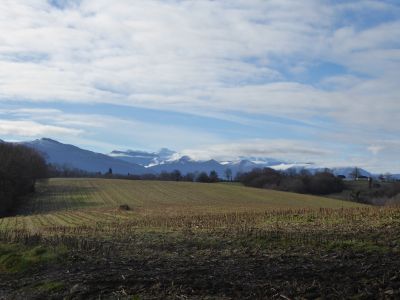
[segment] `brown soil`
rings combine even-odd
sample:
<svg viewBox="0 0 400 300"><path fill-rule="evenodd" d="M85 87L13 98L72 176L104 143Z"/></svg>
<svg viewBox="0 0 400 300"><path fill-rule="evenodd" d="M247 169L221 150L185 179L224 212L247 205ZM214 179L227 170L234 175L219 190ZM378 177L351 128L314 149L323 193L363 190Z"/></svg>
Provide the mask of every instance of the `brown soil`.
<svg viewBox="0 0 400 300"><path fill-rule="evenodd" d="M362 299L400 299L400 256L393 252L371 252L359 253L349 250L337 252L330 251L296 250L275 251L246 248L237 249L229 246L206 247L184 244L171 244L156 249L146 245L132 245L124 247L116 247L114 251L70 251L61 263L43 266L22 274L0 274L0 299L193 299L343 299L347 298ZM41 290L38 286L47 282L63 283L61 287L56 289Z"/></svg>

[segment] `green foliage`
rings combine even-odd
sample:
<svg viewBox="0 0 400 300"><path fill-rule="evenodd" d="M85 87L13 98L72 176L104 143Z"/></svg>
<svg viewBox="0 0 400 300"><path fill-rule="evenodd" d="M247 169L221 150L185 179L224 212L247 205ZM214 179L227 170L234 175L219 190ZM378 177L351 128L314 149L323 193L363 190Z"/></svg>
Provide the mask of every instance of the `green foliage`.
<svg viewBox="0 0 400 300"><path fill-rule="evenodd" d="M356 252L370 253L373 252L385 252L389 251L389 247L381 246L374 244L370 241L361 241L354 239L352 240L339 240L330 242L327 246L327 249L333 251L343 251L350 250Z"/></svg>
<svg viewBox="0 0 400 300"><path fill-rule="evenodd" d="M38 284L36 287L37 290L42 293L51 292L49 293L56 292L60 291L64 289L65 289L65 285L63 282L57 281L46 281Z"/></svg>
<svg viewBox="0 0 400 300"><path fill-rule="evenodd" d="M55 261L60 255L64 254L66 250L62 248L53 249L49 249L42 246L36 246L31 248L17 244L0 244L0 272L11 273L23 272L28 270L34 266L51 262Z"/></svg>

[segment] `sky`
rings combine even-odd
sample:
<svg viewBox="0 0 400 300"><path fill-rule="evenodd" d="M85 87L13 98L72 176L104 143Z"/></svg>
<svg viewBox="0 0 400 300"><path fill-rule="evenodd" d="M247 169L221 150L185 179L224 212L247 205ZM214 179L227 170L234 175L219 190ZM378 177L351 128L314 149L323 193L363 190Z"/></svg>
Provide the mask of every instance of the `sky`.
<svg viewBox="0 0 400 300"><path fill-rule="evenodd" d="M396 0L379 1L247 0L195 1L173 0L95 0L1 0L0 5L0 139L11 141L31 140L46 137L106 154L113 150L137 149L153 151L165 146L197 159L234 159L241 156L271 157L294 162L312 162L326 166L359 166L374 172L400 173L400 2Z"/></svg>

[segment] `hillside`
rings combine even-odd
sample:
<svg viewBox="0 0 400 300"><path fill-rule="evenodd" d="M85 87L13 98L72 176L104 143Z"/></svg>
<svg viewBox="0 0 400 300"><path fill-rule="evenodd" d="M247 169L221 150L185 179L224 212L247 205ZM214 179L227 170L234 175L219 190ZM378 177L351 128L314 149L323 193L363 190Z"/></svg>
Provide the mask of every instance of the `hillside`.
<svg viewBox="0 0 400 300"><path fill-rule="evenodd" d="M23 142L22 144L36 150L42 154L48 163L57 164L55 165L65 166L72 169L75 168L91 172L98 172L105 173L111 168L114 173L123 174L125 175L129 173L134 174L141 174L150 172L142 166L117 159L100 153L96 153L91 151L82 149L73 145L64 144L54 140L46 138L42 138L29 142Z"/></svg>
<svg viewBox="0 0 400 300"><path fill-rule="evenodd" d="M175 214L179 212L190 213L225 212L248 211L287 208L315 208L356 207L358 204L320 197L276 191L251 188L230 184L210 184L183 182L141 181L105 179L50 179L48 183L41 183L38 187L38 192L35 198L27 203L21 213L28 214L74 209L91 209L116 208L121 204L128 204L134 212L168 213Z"/></svg>

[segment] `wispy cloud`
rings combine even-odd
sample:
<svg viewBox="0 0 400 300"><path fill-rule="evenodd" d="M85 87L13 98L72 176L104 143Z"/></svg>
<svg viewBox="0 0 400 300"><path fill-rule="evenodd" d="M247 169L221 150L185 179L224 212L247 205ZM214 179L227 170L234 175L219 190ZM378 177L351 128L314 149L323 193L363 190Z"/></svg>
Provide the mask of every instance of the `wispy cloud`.
<svg viewBox="0 0 400 300"><path fill-rule="evenodd" d="M325 157L332 154L332 150L324 149L316 143L292 140L276 139L270 140L252 139L250 140L243 140L229 143L208 145L207 147L201 147L194 149L184 149L182 152L183 155L187 155L193 158L201 160L213 159L226 160L235 160L241 157L270 157L296 161L301 156L304 162L317 160L320 161Z"/></svg>
<svg viewBox="0 0 400 300"><path fill-rule="evenodd" d="M5 135L10 135L24 137L50 136L70 135L75 136L79 135L81 132L81 130L74 129L56 126L46 125L37 122L27 121L16 121L0 120L0 134Z"/></svg>
<svg viewBox="0 0 400 300"><path fill-rule="evenodd" d="M93 114L79 114L65 113L64 111L56 109L24 109L16 109L0 110L0 118L5 115L12 120L0 120L0 134L8 136L13 140L19 138L34 138L49 137L62 140L64 142L75 143L93 150L107 152L119 147L128 148L134 145L140 148L150 150L167 146L177 148L192 147L200 143L215 143L222 138L214 134L194 129L187 129L171 125L157 123L152 120L147 122L132 119L126 119L109 115ZM105 137L111 137L113 143L106 141L101 141Z"/></svg>
<svg viewBox="0 0 400 300"><path fill-rule="evenodd" d="M400 120L399 94L400 60L400 6L392 1L366 1L334 2L311 0L297 1L293 0L177 1L87 1L83 0L21 1L4 0L0 4L0 106L21 101L35 102L39 110L58 103L94 105L104 103L122 106L139 107L233 120L245 126L251 123L252 115L269 116L315 125L326 119L332 125L327 129L315 127L316 145L320 141L327 143L333 135L344 136L350 132L357 133L359 142L339 140L349 147L366 149L372 145L378 145L380 139L395 140L400 138L398 128L390 120ZM29 120L37 125L70 128L79 136L99 136L98 129L107 122L125 131L125 127L140 128L129 136L153 145L156 139L167 143L165 127L171 130L170 139L186 141L179 143L183 148L189 144L198 145L229 142L229 138L218 133L199 130L197 143L184 124L180 128L139 123L116 115L86 118L56 113L58 120L51 119L46 112L32 111L14 113L14 123ZM296 141L305 142L311 138L305 130ZM287 125L282 123L282 140L286 137ZM123 136L113 142L119 146Z"/></svg>

